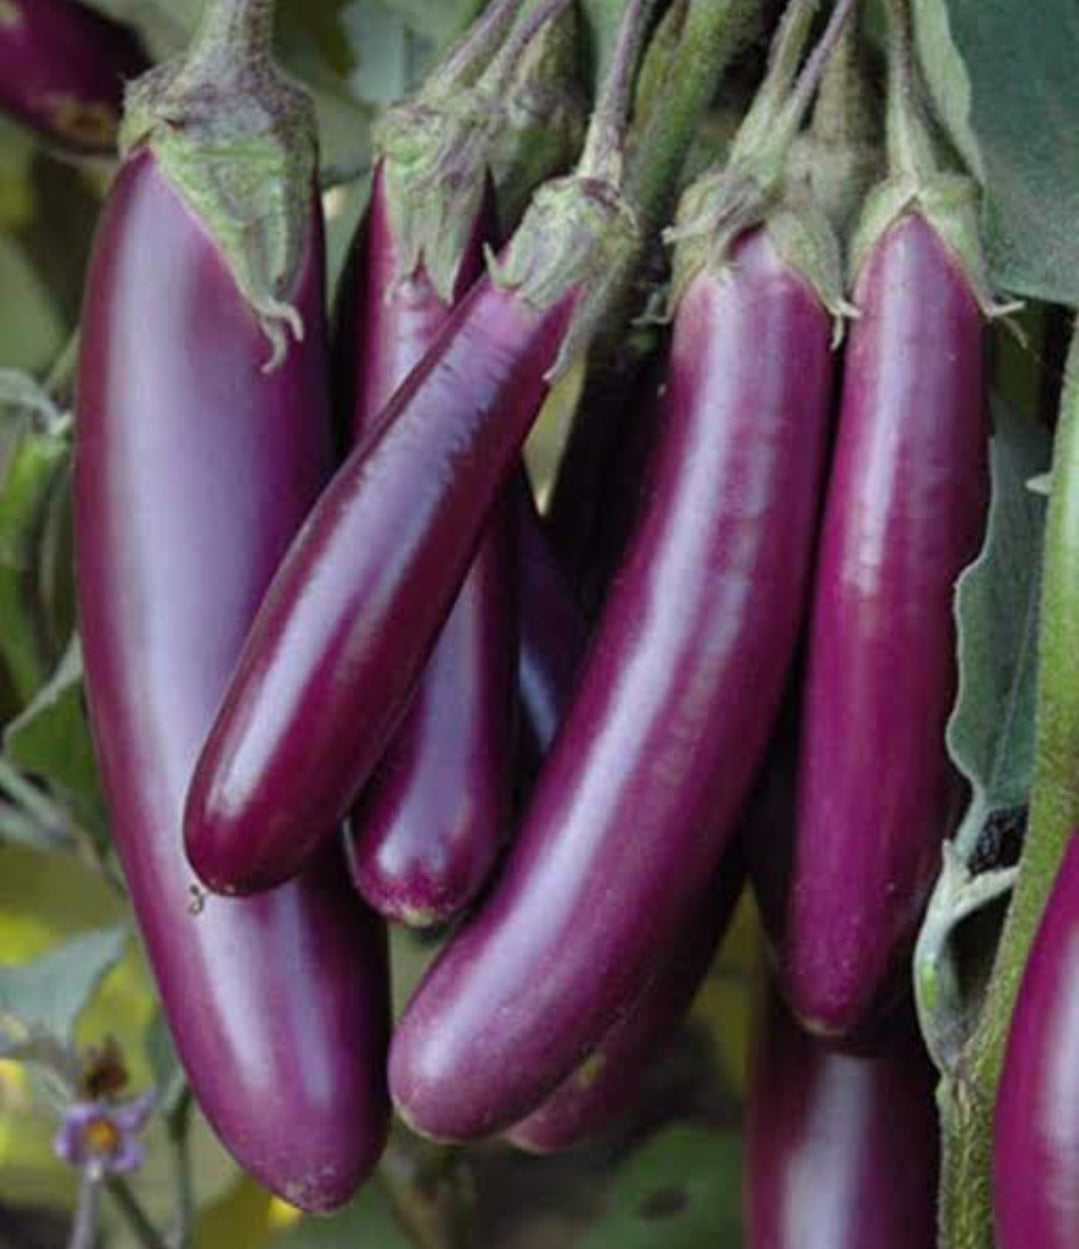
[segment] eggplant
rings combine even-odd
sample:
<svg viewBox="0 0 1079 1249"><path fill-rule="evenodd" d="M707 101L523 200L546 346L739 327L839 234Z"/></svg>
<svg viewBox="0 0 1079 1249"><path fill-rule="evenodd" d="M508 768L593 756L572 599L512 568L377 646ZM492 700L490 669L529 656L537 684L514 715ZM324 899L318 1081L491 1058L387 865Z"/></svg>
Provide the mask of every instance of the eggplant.
<svg viewBox="0 0 1079 1249"><path fill-rule="evenodd" d="M512 746L515 711L516 590L513 515L504 503L482 542L426 666L400 727L353 812L351 867L359 893L380 914L420 927L446 921L466 907L486 880L504 837L512 793ZM360 368L352 435L358 445L390 398L431 345L454 304L483 272L483 245L493 233L493 203L483 204L453 279L449 300L444 301L422 262L409 273L379 166L376 170L368 219L360 239L366 253L352 349Z"/></svg>
<svg viewBox="0 0 1079 1249"><path fill-rule="evenodd" d="M973 290L933 224L916 209L900 216L875 243L860 273L854 297L861 313L850 330L834 463L827 495L810 628L797 770L795 831L783 914L772 936L781 991L805 1027L837 1039L865 1029L907 989L909 959L927 896L939 868L941 847L962 812L964 787L946 752L945 729L957 689L953 592L959 574L980 548L987 504L987 430L982 379L982 315Z"/></svg>
<svg viewBox="0 0 1079 1249"><path fill-rule="evenodd" d="M800 623L822 470L830 381L830 315L807 280L782 259L766 229L742 235L727 266L699 268L679 300L650 495L606 601L572 705L544 764L519 836L485 905L445 948L406 1009L391 1045L390 1087L399 1112L417 1129L436 1138L467 1139L503 1130L528 1115L593 1049L672 945L720 859L766 745Z"/></svg>
<svg viewBox="0 0 1079 1249"><path fill-rule="evenodd" d="M203 881L217 892L247 892L274 886L297 872L367 783L396 728L518 459L519 451L554 378L587 342L618 274L639 246L636 217L619 192L626 67L631 74L649 5L647 0L631 0L625 11L611 92L601 99L589 143L574 174L545 184L491 270L456 307L425 356L326 488L282 564L253 625L192 781L185 818L187 852Z"/></svg>
<svg viewBox="0 0 1079 1249"><path fill-rule="evenodd" d="M1072 832L1027 961L1009 1027L1004 1063L998 1090L993 1129L993 1194L996 1234L1000 1249L1069 1249L1079 1243L1079 1099L1074 1078L1075 1056L1079 1040L1079 1018L1076 1013L1079 990L1079 838Z"/></svg>
<svg viewBox="0 0 1079 1249"><path fill-rule="evenodd" d="M78 366L74 498L79 625L91 722L116 846L172 1035L193 1093L217 1135L243 1168L285 1200L312 1211L346 1202L377 1161L389 1126L384 1063L389 1011L385 938L381 925L357 902L334 847L292 884L252 901L206 897L183 855L182 808L192 770L255 611L281 557L332 467L321 216L314 186L314 160L288 157L298 218L272 223L295 234L295 258L254 309L232 265L236 258L174 180L173 138L184 144L182 168L190 175L205 133L166 86L168 124L163 135L150 120L158 78L140 101L143 123L112 187L96 235L85 298ZM270 310L303 330L302 342L265 323ZM258 150L266 135L240 131L235 144ZM214 20L237 5L211 4L204 33L212 35ZM297 99L289 133L295 136L308 115ZM185 63L197 83L203 41ZM248 107L239 111L248 121L266 114ZM258 82L273 86L261 59ZM210 58L220 84L223 62Z"/></svg>
<svg viewBox="0 0 1079 1249"><path fill-rule="evenodd" d="M504 1135L512 1144L536 1154L564 1150L600 1135L630 1109L648 1071L660 1059L682 1023L707 974L732 915L745 881L739 862L726 862L672 953L625 1016L612 1026L582 1065L531 1114Z"/></svg>
<svg viewBox="0 0 1079 1249"><path fill-rule="evenodd" d="M909 1007L894 1020L886 1045L870 1058L837 1053L803 1031L772 992L765 1007L747 1101L744 1200L746 1249L933 1249L936 1244L936 1190L939 1166L939 1131L934 1099L935 1073L923 1048Z"/></svg>
<svg viewBox="0 0 1079 1249"><path fill-rule="evenodd" d="M147 69L146 57L132 33L74 0L5 0L0 9L0 108L47 139L57 149L77 155L108 155L115 152L125 83Z"/></svg>

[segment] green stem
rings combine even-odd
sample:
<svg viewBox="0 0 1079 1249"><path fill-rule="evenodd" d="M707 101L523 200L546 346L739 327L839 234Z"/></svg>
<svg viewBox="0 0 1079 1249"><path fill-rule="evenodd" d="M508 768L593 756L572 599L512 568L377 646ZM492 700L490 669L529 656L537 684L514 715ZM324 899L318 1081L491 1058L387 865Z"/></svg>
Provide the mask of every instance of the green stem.
<svg viewBox="0 0 1079 1249"><path fill-rule="evenodd" d="M176 1230L174 1236L174 1249L188 1249L192 1235L196 1210L190 1147L190 1127L192 1104L192 1095L187 1085L166 1116L166 1129L171 1149L176 1199Z"/></svg>
<svg viewBox="0 0 1079 1249"><path fill-rule="evenodd" d="M942 1088L944 1159L941 1196L941 1249L992 1249L992 1119L1012 1009L1030 949L1069 835L1079 824L1079 689L1074 677L1075 656L1079 653L1079 330L1074 329L1055 441L1051 495L1047 520L1040 632L1035 774L1029 824L1014 891L979 1020L956 1080Z"/></svg>
<svg viewBox="0 0 1079 1249"><path fill-rule="evenodd" d="M888 25L888 80L886 134L889 170L894 175L907 175L922 180L932 175L936 168L931 141L918 99L910 31L910 15L909 0L887 0L886 10Z"/></svg>
<svg viewBox="0 0 1079 1249"><path fill-rule="evenodd" d="M95 1249L98 1238L98 1228L100 1204L100 1180L89 1174L83 1174L80 1184L78 1198L72 1228L66 1249Z"/></svg>
<svg viewBox="0 0 1079 1249"><path fill-rule="evenodd" d="M739 40L760 7L762 0L688 0L682 32L659 98L631 158L627 174L628 196L639 212L645 236L650 237L667 220L677 196L679 177L694 137L716 89L720 76L739 44Z"/></svg>
<svg viewBox="0 0 1079 1249"><path fill-rule="evenodd" d="M509 88L522 57L535 37L544 26L555 19L568 6L569 0L540 0L511 31L497 54L481 77L479 84L480 89L495 96L499 101Z"/></svg>
<svg viewBox="0 0 1079 1249"><path fill-rule="evenodd" d="M424 94L452 91L472 84L494 55L512 27L522 6L522 0L495 0L487 6L458 43L447 55L429 76L424 88Z"/></svg>
<svg viewBox="0 0 1079 1249"><path fill-rule="evenodd" d="M142 1249L171 1249L157 1230L142 1206L125 1180L118 1176L114 1176L105 1181L106 1188L113 1202L123 1217Z"/></svg>
<svg viewBox="0 0 1079 1249"><path fill-rule="evenodd" d="M578 167L578 174L619 186L622 182L625 141L635 73L651 13L655 0L627 0L623 13L610 66L586 136L584 147Z"/></svg>
<svg viewBox="0 0 1079 1249"><path fill-rule="evenodd" d="M56 841L60 845L70 845L70 839L67 829L67 821L61 808L39 790L4 756L0 754L0 788L35 825L48 840Z"/></svg>
<svg viewBox="0 0 1079 1249"><path fill-rule="evenodd" d="M185 58L183 74L203 81L207 68L218 67L223 71L267 62L272 58L275 0L207 0Z"/></svg>

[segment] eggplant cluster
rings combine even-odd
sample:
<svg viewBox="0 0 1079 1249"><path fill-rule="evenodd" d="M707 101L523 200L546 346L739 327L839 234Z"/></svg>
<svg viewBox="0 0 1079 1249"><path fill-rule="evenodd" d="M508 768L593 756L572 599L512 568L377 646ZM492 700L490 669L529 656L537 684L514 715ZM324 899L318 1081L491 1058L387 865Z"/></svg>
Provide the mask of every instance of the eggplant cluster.
<svg viewBox="0 0 1079 1249"><path fill-rule="evenodd" d="M957 686L953 586L982 543L987 501L982 290L964 239L971 204L910 145L896 145L851 246L771 139L795 141L820 74L854 6L841 0L800 76L796 73L816 4L790 0L764 84L727 158L687 189L675 224L668 334L621 458L588 484L608 522L596 550L559 551L521 460L525 440L552 389L622 307L653 246L621 161L628 90L651 6L632 0L577 166L566 172L580 136L558 96L558 134L521 222L505 211L506 135L533 137L553 113L513 113L572 30L571 4L495 2L414 99L392 109L378 131L370 200L328 325L317 157L306 101L269 65L265 5L219 0L187 60L155 69L129 93L123 160L98 229L82 321L74 487L80 627L91 716L117 847L179 1054L206 1116L244 1168L299 1207L326 1210L346 1200L380 1157L392 1106L416 1132L454 1142L499 1135L534 1152L566 1148L606 1128L690 1006L748 877L760 902L774 972L748 1110L747 1209L755 1249L931 1245L937 1158L931 1076L907 1002L911 945L964 793L944 743ZM451 931L391 1034L385 932L380 917Z"/></svg>

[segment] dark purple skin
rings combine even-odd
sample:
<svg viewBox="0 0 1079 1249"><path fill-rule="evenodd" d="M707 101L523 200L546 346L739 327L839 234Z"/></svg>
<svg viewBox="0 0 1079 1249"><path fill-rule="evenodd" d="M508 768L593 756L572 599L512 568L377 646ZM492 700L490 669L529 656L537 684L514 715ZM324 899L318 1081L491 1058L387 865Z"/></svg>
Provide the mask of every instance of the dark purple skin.
<svg viewBox="0 0 1079 1249"><path fill-rule="evenodd" d="M1072 1249L1079 1244L1079 1089L1075 1077L1079 1038L1079 861L1079 836L1072 833L1025 968L1012 1016L995 1111L994 1132L994 1195L996 1238L1000 1249Z"/></svg>
<svg viewBox="0 0 1079 1249"><path fill-rule="evenodd" d="M489 899L443 951L406 1010L391 1045L390 1088L408 1123L435 1138L469 1139L504 1130L533 1111L599 1042L673 944L720 860L767 742L801 619L822 469L831 368L829 315L801 277L783 263L765 232L743 237L723 279L702 270L679 302L651 496L611 588L575 697L542 769L523 828Z"/></svg>
<svg viewBox="0 0 1079 1249"><path fill-rule="evenodd" d="M946 753L945 728L957 689L953 600L955 579L980 549L987 501L987 433L982 376L982 317L972 291L931 225L918 214L895 223L874 248L855 288L860 315L851 325L833 473L828 489L808 645L808 669L800 733L795 835L782 931L772 933L780 990L806 1027L837 1040L864 1029L900 995L909 980L909 958L929 890L939 870L941 846L962 810L963 786Z"/></svg>
<svg viewBox="0 0 1079 1249"><path fill-rule="evenodd" d="M576 687L576 681L587 644L589 628L539 517L528 481L522 476L516 494L520 572L521 611L517 682L522 719L523 748L533 772L548 749Z"/></svg>
<svg viewBox="0 0 1079 1249"><path fill-rule="evenodd" d="M384 1070L389 1004L383 927L357 902L334 852L291 885L248 902L202 896L184 856L181 819L189 777L255 611L278 562L331 467L322 292L322 236L318 216L292 298L307 328L276 372L262 373L270 347L210 239L146 153L136 153L121 167L97 233L82 322L74 489L80 629L91 717L117 848L177 1049L198 1102L218 1135L245 1170L289 1202L311 1210L329 1209L348 1199L381 1153L389 1120Z"/></svg>
<svg viewBox="0 0 1079 1249"><path fill-rule="evenodd" d="M572 292L543 310L485 276L457 306L422 363L414 370L362 445L355 448L321 496L282 565L261 607L196 770L186 809L186 846L195 871L215 891L249 893L290 878L317 850L325 832L344 816L372 773L401 719L549 387L543 377L555 362L576 298Z"/></svg>
<svg viewBox="0 0 1079 1249"><path fill-rule="evenodd" d="M0 108L48 139L53 145L75 154L106 155L114 152L126 81L146 70L147 60L131 33L73 0L5 0L0 9Z"/></svg>
<svg viewBox="0 0 1079 1249"><path fill-rule="evenodd" d="M467 906L487 879L504 838L512 794L512 748L515 713L516 556L513 517L502 504L488 530L421 677L405 718L355 809L350 862L358 892L381 914L419 927L447 921ZM366 225L358 238L367 255L356 268L361 277L352 334L352 354L359 371L352 435L359 443L397 389L429 349L453 307L442 300L423 267L404 279L400 248L388 213L380 165L376 170ZM491 235L492 205L478 219L472 241L461 258L452 299L458 301L483 271L483 245Z"/></svg>
<svg viewBox="0 0 1079 1249"><path fill-rule="evenodd" d="M600 1135L632 1108L644 1078L679 1030L711 965L742 890L746 874L736 856L727 856L690 926L628 1013L610 1028L592 1054L532 1114L504 1135L511 1143L530 1152L548 1153L567 1149Z"/></svg>
<svg viewBox="0 0 1079 1249"><path fill-rule="evenodd" d="M933 1249L936 1244L936 1197L939 1162L939 1129L935 1107L935 1074L918 1037L914 1022L905 1014L891 1032L889 1043L871 1058L836 1053L800 1029L773 992L766 1006L747 1103L744 1196L746 1249Z"/></svg>

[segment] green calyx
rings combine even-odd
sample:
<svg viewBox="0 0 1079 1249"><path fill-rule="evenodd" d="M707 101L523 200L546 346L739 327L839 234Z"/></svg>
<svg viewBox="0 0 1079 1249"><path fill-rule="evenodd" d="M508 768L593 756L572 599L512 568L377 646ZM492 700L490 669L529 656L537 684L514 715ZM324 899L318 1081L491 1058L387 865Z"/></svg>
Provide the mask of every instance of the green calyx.
<svg viewBox="0 0 1079 1249"><path fill-rule="evenodd" d="M547 308L569 297L574 300L573 316L558 357L548 376L553 381L562 374L585 346L630 269L637 262L644 240L637 215L616 186L604 180L576 174L547 183L538 190L521 224L501 257L488 259L493 280L538 307Z"/></svg>
<svg viewBox="0 0 1079 1249"><path fill-rule="evenodd" d="M497 58L474 84L446 91L436 76L432 89L390 109L374 126L375 149L381 159L387 208L401 255L399 280L407 280L421 265L444 301L452 300L463 254L475 229L489 181L497 188L503 220L516 220L534 187L554 170L568 163L580 140L584 122L584 105L572 88L575 23L569 8L544 25L510 61Z"/></svg>
<svg viewBox="0 0 1079 1249"><path fill-rule="evenodd" d="M933 227L967 282L984 315L994 318L1015 310L1016 304L1000 304L994 299L979 232L979 189L972 178L958 173L939 172L921 176L902 172L877 186L867 199L851 244L850 267L853 286L877 244L900 219L918 213Z"/></svg>
<svg viewBox="0 0 1079 1249"><path fill-rule="evenodd" d="M244 10L243 0L211 0L204 24L187 53L147 73L128 88L120 147L125 156L137 148L151 151L163 173L196 214L218 246L241 293L257 317L272 349L264 371L276 369L287 353L289 334L300 341L305 330L298 310L288 302L309 239L311 198L317 167L317 143L313 106L307 94L278 73L269 54L268 17L254 36L215 18L214 14ZM268 5L247 5L265 14Z"/></svg>

